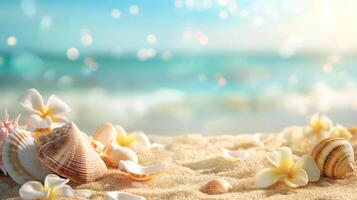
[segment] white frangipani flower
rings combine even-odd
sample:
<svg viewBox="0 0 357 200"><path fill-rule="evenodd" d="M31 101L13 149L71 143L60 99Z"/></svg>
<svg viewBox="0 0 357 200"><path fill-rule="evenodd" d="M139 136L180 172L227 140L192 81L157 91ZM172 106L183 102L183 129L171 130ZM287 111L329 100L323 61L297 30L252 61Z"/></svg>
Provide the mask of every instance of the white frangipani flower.
<svg viewBox="0 0 357 200"><path fill-rule="evenodd" d="M333 128L332 132L332 136L334 137L338 137L343 138L348 140L352 138L352 135L349 130L348 130L343 126L339 124L335 124L337 125Z"/></svg>
<svg viewBox="0 0 357 200"><path fill-rule="evenodd" d="M293 157L291 149L287 147L281 147L275 151L268 153L266 157L272 165L271 167L265 168L258 172L255 177L255 182L258 188L265 188L270 186L274 184L279 181L283 182L287 185L291 187L297 187L305 185L310 181L313 182L319 180L320 176L320 171L317 165L313 159L308 155L301 157L297 162L293 163Z"/></svg>
<svg viewBox="0 0 357 200"><path fill-rule="evenodd" d="M319 141L326 138L330 136L333 127L333 123L332 122L327 116L318 114L314 114L310 119L309 125L304 128L304 133L306 137L312 138L316 141Z"/></svg>
<svg viewBox="0 0 357 200"><path fill-rule="evenodd" d="M55 199L59 197L72 197L74 193L73 189L68 185L66 184L70 181L67 179L63 179L53 174L49 174L46 178L44 183L44 187L40 182L34 181L30 181L22 185L22 186L19 191L20 196L22 199L29 200L48 200Z"/></svg>
<svg viewBox="0 0 357 200"><path fill-rule="evenodd" d="M19 102L22 107L25 108L28 114L25 119L27 125L31 128L35 130L46 129L52 129L60 126L67 122L67 120L63 114L70 112L70 107L66 104L58 97L55 95L51 95L46 105L41 95L36 89L29 89L26 93L19 98Z"/></svg>

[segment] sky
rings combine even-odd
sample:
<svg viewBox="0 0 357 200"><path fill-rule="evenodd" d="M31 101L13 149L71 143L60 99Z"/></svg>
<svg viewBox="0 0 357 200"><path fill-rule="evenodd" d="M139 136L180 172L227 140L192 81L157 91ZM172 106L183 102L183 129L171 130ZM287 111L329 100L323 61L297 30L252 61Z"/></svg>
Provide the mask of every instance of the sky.
<svg viewBox="0 0 357 200"><path fill-rule="evenodd" d="M354 0L218 0L110 0L103 1L97 0L58 1L30 0L2 0L0 4L0 51L4 52L23 51L21 50L60 54L64 55L69 49L74 48L82 53L95 54L119 54L132 53L145 55L150 54L150 50L182 52L239 51L277 53L287 57L300 52L355 52L357 45L357 28L355 24L357 4Z"/></svg>

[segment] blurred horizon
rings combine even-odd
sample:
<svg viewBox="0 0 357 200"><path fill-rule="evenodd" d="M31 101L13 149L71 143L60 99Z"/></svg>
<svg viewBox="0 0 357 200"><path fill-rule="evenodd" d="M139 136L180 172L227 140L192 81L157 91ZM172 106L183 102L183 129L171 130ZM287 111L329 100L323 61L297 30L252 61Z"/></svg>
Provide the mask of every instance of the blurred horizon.
<svg viewBox="0 0 357 200"><path fill-rule="evenodd" d="M29 88L36 88L47 97L51 94L57 94L74 109L70 118L89 134L98 124L106 121L121 125L129 130L142 130L149 133L172 134L191 132L214 134L250 132L269 132L282 130L285 126L305 124L307 117L316 112L326 113L339 124L353 127L357 114L357 28L354 21L357 17L357 2L352 0L252 0L189 0L147 1L139 0L77 1L5 0L0 2L0 112L7 107L13 115L21 111L16 98Z"/></svg>

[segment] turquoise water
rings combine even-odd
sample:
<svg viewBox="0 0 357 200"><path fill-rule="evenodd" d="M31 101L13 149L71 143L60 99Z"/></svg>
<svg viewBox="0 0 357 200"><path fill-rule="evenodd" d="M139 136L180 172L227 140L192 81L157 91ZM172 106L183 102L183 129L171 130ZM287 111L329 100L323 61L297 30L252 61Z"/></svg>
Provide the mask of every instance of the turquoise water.
<svg viewBox="0 0 357 200"><path fill-rule="evenodd" d="M76 61L71 61L65 58L50 56L39 56L27 53L22 53L4 57L0 70L1 84L1 90L12 89L16 87L21 88L28 84L43 90L64 89L66 88L56 83L60 77L69 75L73 80L69 88L78 90L99 87L112 92L137 93L157 90L159 88L168 88L177 89L188 93L225 92L235 92L250 95L259 95L270 87L280 87L285 90L295 90L304 91L308 90L318 81L324 81L336 87L343 87L346 79L354 79L357 74L357 58L345 58L340 62L334 65L334 72L329 74L323 73L322 68L327 62L323 56L314 56L298 57L291 59L285 59L275 55L246 55L242 54L208 55L177 55L168 61L158 58L146 61L140 61L134 56L115 58L92 57L98 65L97 69L92 69L84 63L83 59ZM217 79L221 75L228 83L217 89ZM299 84L287 84L291 75L299 78ZM14 84L10 88L6 83Z"/></svg>
<svg viewBox="0 0 357 200"><path fill-rule="evenodd" d="M350 92L356 90L357 72L357 58L329 56L299 56L287 59L274 55L238 53L214 54L174 54L170 59L156 58L144 61L138 60L135 55L118 57L102 56L83 57L74 62L62 57L25 52L2 56L0 62L0 91L2 95L0 108L7 107L15 112L20 111L16 103L16 97L30 87L35 87L47 96L53 93L60 95L65 101L73 107L73 119L89 132L99 123L105 121L122 124L130 130L139 129L158 134L188 132L221 133L234 132L276 131L287 125L303 123L308 114L321 110L348 124L353 124L351 116L355 117L355 95ZM324 98L334 101L327 106L318 108ZM270 122L266 120L270 116L281 116ZM321 97L314 94L320 90L328 90L328 93L321 91ZM291 99L299 99L290 106ZM302 108L294 109L302 104Z"/></svg>

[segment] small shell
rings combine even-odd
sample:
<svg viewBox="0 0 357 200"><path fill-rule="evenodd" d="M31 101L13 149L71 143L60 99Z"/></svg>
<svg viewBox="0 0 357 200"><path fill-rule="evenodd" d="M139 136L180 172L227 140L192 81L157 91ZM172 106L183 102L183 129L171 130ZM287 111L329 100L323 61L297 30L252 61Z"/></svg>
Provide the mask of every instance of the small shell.
<svg viewBox="0 0 357 200"><path fill-rule="evenodd" d="M314 148L311 154L315 161L319 167L322 176L334 178L343 178L345 174L349 173L354 171L354 154L353 149L350 143L346 140L342 138L328 138L319 142Z"/></svg>
<svg viewBox="0 0 357 200"><path fill-rule="evenodd" d="M104 150L102 158L108 166L115 167L116 169L119 165L119 161L123 160L127 160L131 161L135 163L138 163L138 158L136 154L132 149L125 147L121 147L121 146L114 143L110 145Z"/></svg>
<svg viewBox="0 0 357 200"><path fill-rule="evenodd" d="M74 123L68 123L61 127L53 130L50 134L52 134L57 137L53 138L44 135L43 137L51 138L46 142L40 135L39 141L41 141L41 145L39 148L39 157L42 162L60 176L67 178L76 183L83 183L95 181L103 176L107 170L107 168L105 164L91 146L90 141L87 135L79 130Z"/></svg>
<svg viewBox="0 0 357 200"><path fill-rule="evenodd" d="M208 182L203 189L204 192L208 194L221 194L226 193L230 190L232 189L232 185L230 183L223 179L215 179Z"/></svg>
<svg viewBox="0 0 357 200"><path fill-rule="evenodd" d="M166 166L165 164L161 164L147 167L142 166L131 161L120 161L119 168L121 170L128 174L133 180L142 181L148 180L149 179L157 175L162 172L165 168Z"/></svg>
<svg viewBox="0 0 357 200"><path fill-rule="evenodd" d="M5 169L13 180L19 184L23 184L26 182L36 180L43 181L48 174L52 173L50 169L43 165L38 158L37 148L35 144L34 139L29 132L21 129L14 129L5 141L2 153L2 157L4 164Z"/></svg>
<svg viewBox="0 0 357 200"><path fill-rule="evenodd" d="M140 196L125 192L120 192L114 191L116 192L106 192L104 196L104 200L145 200L145 198L141 196Z"/></svg>
<svg viewBox="0 0 357 200"><path fill-rule="evenodd" d="M230 159L235 160L242 160L246 159L249 155L249 154L247 150L236 150L222 149L223 156Z"/></svg>

